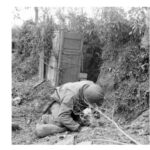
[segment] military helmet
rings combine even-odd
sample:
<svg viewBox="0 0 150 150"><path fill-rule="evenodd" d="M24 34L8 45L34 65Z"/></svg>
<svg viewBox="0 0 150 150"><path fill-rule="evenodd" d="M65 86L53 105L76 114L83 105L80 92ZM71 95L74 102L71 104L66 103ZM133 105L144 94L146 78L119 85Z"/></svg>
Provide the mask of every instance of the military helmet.
<svg viewBox="0 0 150 150"><path fill-rule="evenodd" d="M84 96L86 102L92 105L96 104L97 106L101 106L103 102L104 98L104 94L102 89L99 85L95 84L91 84L93 85L90 85L86 88L85 88L83 92Z"/></svg>

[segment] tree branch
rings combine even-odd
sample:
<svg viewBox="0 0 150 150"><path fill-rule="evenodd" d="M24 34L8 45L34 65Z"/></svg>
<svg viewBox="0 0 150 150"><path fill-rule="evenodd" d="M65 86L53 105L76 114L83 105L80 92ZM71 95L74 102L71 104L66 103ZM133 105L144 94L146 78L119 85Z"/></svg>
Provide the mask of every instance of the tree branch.
<svg viewBox="0 0 150 150"><path fill-rule="evenodd" d="M102 115L108 120L113 123L122 134L123 134L129 139L133 142L138 145L140 145L140 143L135 140L121 129L116 122L108 117L108 116L101 112L101 110L97 109L95 110L97 111Z"/></svg>

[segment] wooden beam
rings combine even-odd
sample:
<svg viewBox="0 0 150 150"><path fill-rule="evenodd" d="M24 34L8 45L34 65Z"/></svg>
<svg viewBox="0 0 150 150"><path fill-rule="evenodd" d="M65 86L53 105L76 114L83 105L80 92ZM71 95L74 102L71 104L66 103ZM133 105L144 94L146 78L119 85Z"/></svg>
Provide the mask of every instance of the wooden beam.
<svg viewBox="0 0 150 150"><path fill-rule="evenodd" d="M53 45L52 52L56 54L51 55L50 57L49 66L52 66L48 68L47 79L51 82L52 86L56 86L57 84L57 78L59 70L58 65L58 59L57 55L58 56L60 52L59 53L60 49L60 45L59 47L60 43L60 34L58 32L54 34L56 35L55 38L53 40Z"/></svg>
<svg viewBox="0 0 150 150"><path fill-rule="evenodd" d="M44 51L42 51L39 55L39 82L42 82L44 79Z"/></svg>
<svg viewBox="0 0 150 150"><path fill-rule="evenodd" d="M76 40L81 40L82 37L80 33L74 32L64 32L64 38ZM72 33L73 33L73 34L72 35Z"/></svg>
<svg viewBox="0 0 150 150"><path fill-rule="evenodd" d="M146 19L146 23L148 27L148 46L150 46L150 8L148 8L147 13Z"/></svg>
<svg viewBox="0 0 150 150"><path fill-rule="evenodd" d="M58 64L58 68L57 77L56 84L58 87L59 83L60 69L60 68L62 56L62 54L64 39L64 32L62 29L60 32L60 40L59 51Z"/></svg>

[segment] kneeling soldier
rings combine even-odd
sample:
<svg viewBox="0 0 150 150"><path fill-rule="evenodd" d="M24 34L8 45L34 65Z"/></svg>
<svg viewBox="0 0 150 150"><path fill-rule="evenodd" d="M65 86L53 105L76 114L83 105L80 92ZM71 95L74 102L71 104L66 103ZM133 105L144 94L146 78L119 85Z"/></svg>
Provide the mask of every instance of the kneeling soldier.
<svg viewBox="0 0 150 150"><path fill-rule="evenodd" d="M49 108L51 113L47 115L43 115L41 121L41 122L36 125L36 135L39 137L43 137L57 133L63 132L68 130L73 131L79 131L80 128L83 124L80 118L80 116L83 110L89 107L89 106L94 108L95 105L100 106L102 105L104 98L104 93L101 87L93 82L89 81L85 80L87 81L71 82L67 83L62 85L62 86L57 87L51 97L54 101L47 107Z"/></svg>

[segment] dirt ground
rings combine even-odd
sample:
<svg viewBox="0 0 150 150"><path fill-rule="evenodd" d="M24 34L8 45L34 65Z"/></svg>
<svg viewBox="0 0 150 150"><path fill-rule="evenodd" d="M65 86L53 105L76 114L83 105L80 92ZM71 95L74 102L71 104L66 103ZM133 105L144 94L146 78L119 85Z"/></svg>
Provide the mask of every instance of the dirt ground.
<svg viewBox="0 0 150 150"><path fill-rule="evenodd" d="M35 126L37 122L40 117L40 114L36 113L34 110L34 101L30 102L26 102L20 105L16 106L12 106L12 122L18 124L21 128L21 130L12 131L12 144L18 145L41 144L39 145L47 144L52 145L56 144L58 145L63 144L67 145L88 144L98 144L102 145L115 144L119 145L124 144L133 144L130 140L121 133L111 122L107 120L102 116L101 115L100 121L100 125L95 127L83 127L79 133L75 132L67 132L50 136L48 136L44 138L37 138L34 133ZM142 144L149 144L150 142L149 119L149 110L147 110L135 120L130 124L124 125L122 125L122 129L138 142Z"/></svg>
<svg viewBox="0 0 150 150"><path fill-rule="evenodd" d="M35 129L35 126L41 116L41 114L36 112L35 107L36 101L37 103L36 97L34 100L30 100L33 98L22 101L24 102L19 105L15 105L17 106L12 105L12 123L18 124L21 129L21 130L12 131L12 144L17 145L44 145L42 144L51 145L58 144L69 145L69 144L73 145L82 144L98 144L102 145L115 144L134 144L126 137L109 121L102 116L101 117L99 126L93 127L83 127L79 133L75 132L67 132L50 136L48 136L44 138L37 138L34 133ZM124 125L121 126L123 130L124 131L137 141L142 144L150 144L150 137L149 122L150 118L149 117L150 113L149 110L147 110L139 116L136 120L132 121L132 123ZM21 93L28 93L25 91L30 91L35 83L39 80L37 79L39 78L35 77L32 79L22 83L16 82L15 78L14 80L13 78L13 87L19 91ZM35 94L37 97L45 95L46 93L50 93L49 89L49 85L50 84L46 83L40 87L38 91L35 90L33 94Z"/></svg>

